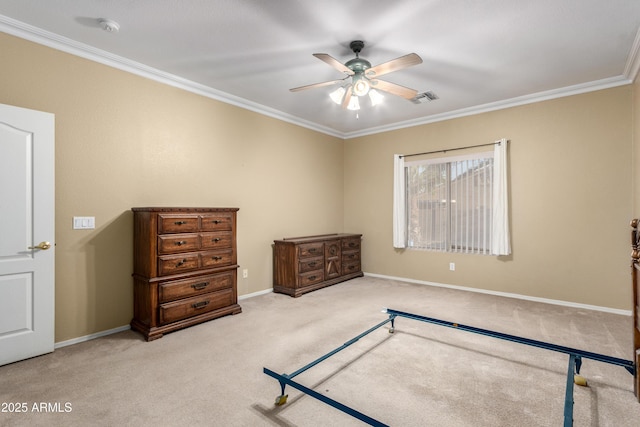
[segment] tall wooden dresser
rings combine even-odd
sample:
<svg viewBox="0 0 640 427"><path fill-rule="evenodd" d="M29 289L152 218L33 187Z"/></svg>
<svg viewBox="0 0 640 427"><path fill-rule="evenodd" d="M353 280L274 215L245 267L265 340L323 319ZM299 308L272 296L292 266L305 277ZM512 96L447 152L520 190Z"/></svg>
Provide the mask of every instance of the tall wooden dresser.
<svg viewBox="0 0 640 427"><path fill-rule="evenodd" d="M274 241L274 291L296 297L308 292L328 286L357 277L363 276L361 269L361 234L346 234L330 234L306 237L289 238Z"/></svg>
<svg viewBox="0 0 640 427"><path fill-rule="evenodd" d="M131 323L131 328L142 333L148 342L161 337L166 333L226 315L241 313L241 308L237 302L237 274L236 215L238 208L132 208L134 216L134 317Z"/></svg>

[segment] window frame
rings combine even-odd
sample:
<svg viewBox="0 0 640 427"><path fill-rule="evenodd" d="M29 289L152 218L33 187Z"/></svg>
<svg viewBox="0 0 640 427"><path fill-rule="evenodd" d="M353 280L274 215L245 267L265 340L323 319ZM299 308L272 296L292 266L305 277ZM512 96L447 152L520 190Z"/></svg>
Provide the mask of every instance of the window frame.
<svg viewBox="0 0 640 427"><path fill-rule="evenodd" d="M482 255L490 255L492 251L492 234L491 229L493 210L494 195L492 190L494 177L493 169L494 163L494 150L483 150L463 155L441 156L416 160L406 161L404 165L405 193L405 221L406 249L446 253L462 253ZM454 224L454 211L451 190L453 181L451 172L456 162L491 159L491 182L485 184L485 193L488 186L491 198L484 200L484 224L481 228L480 223L473 224L476 230L489 226L489 230L483 230L483 243L477 247L469 247L476 242L467 238L464 245L455 245L452 229L458 224ZM446 185L444 201L446 208L444 231L445 239L444 244L430 246L416 246L411 238L412 234L411 230L412 224L410 218L412 211L411 205L414 197L411 193L409 179L410 168L422 165L428 166L437 165L444 165L446 172L445 181Z"/></svg>

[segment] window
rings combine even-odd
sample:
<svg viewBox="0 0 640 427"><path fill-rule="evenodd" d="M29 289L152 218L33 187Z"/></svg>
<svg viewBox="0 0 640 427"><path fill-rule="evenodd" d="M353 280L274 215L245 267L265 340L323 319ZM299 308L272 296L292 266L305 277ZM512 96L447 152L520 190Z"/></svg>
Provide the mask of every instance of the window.
<svg viewBox="0 0 640 427"><path fill-rule="evenodd" d="M407 247L426 250L480 254L491 254L493 191L493 151L464 156L405 162L406 202L406 229Z"/></svg>

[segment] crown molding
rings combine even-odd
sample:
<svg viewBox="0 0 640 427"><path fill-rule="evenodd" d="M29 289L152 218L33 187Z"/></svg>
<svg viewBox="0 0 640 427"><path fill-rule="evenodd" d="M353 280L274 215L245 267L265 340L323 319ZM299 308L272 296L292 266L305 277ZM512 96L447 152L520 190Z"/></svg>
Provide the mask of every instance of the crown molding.
<svg viewBox="0 0 640 427"><path fill-rule="evenodd" d="M494 111L538 102L595 91L629 84L633 81L624 76L614 77L586 83L522 96L495 102L428 116L396 123L390 125L371 128L344 134L344 139L348 139L396 130L442 121Z"/></svg>
<svg viewBox="0 0 640 427"><path fill-rule="evenodd" d="M387 125L369 128L352 132L341 132L329 127L320 125L263 105L212 88L87 45L5 16L0 15L0 31L39 44L96 62L196 94L283 121L315 131L342 139L349 139L457 118L568 96L630 84L636 77L640 69L640 28L638 31L632 48L628 56L623 75L615 77L523 96L510 99L428 116Z"/></svg>
<svg viewBox="0 0 640 427"><path fill-rule="evenodd" d="M640 69L640 27L636 34L636 36L628 57L624 72L624 74L632 83L636 78Z"/></svg>
<svg viewBox="0 0 640 427"><path fill-rule="evenodd" d="M260 104L212 88L113 54L76 41L41 29L5 16L0 15L0 31L39 44L99 63L171 86L212 99L316 131L343 139L344 135L334 129L320 125Z"/></svg>

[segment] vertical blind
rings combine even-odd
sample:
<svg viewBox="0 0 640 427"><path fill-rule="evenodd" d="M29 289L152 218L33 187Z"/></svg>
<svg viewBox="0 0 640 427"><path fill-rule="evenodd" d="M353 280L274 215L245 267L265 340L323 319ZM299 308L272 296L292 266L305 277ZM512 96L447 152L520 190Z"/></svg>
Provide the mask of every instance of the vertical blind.
<svg viewBox="0 0 640 427"><path fill-rule="evenodd" d="M408 247L430 250L482 254L491 254L493 186L493 152L485 152L472 155L420 161L406 162L407 174L407 237Z"/></svg>

